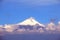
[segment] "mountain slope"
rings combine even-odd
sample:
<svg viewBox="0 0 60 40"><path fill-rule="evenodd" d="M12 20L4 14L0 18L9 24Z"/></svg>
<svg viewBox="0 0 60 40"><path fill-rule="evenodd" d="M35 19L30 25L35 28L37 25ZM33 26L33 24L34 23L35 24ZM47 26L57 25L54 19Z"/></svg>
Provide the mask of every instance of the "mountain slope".
<svg viewBox="0 0 60 40"><path fill-rule="evenodd" d="M33 17L31 17L27 19L20 23L17 24L20 25L36 25L37 24L41 26L45 26L44 25L35 20Z"/></svg>

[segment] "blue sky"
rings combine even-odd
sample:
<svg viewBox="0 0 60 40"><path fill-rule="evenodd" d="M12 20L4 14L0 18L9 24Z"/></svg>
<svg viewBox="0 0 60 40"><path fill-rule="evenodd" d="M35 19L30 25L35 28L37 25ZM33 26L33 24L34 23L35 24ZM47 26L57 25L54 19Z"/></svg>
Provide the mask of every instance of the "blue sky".
<svg viewBox="0 0 60 40"><path fill-rule="evenodd" d="M20 22L30 17L34 17L35 19L41 23L46 24L44 23L49 23L51 18L56 18L57 21L58 19L57 23L60 19L60 1L58 0L2 0L4 1L0 1L0 24L15 24Z"/></svg>

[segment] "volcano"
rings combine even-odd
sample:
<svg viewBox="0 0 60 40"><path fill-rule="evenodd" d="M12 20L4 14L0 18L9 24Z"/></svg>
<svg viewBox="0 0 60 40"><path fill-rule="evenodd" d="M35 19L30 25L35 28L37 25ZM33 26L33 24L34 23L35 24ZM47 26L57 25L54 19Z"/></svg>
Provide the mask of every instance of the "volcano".
<svg viewBox="0 0 60 40"><path fill-rule="evenodd" d="M45 27L44 26L44 25L35 20L33 17L31 17L27 19L22 22L21 22L16 25L28 25L32 26L37 24L37 25Z"/></svg>

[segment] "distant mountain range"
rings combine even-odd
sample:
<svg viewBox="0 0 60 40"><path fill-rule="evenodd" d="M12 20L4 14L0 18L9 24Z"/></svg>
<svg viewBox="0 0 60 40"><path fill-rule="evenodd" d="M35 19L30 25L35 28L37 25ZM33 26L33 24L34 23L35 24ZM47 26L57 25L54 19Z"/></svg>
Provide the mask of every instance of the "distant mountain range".
<svg viewBox="0 0 60 40"><path fill-rule="evenodd" d="M31 17L27 19L22 22L15 24L10 24L0 25L0 34L4 33L7 34L12 34L10 33L15 34L28 33L60 33L60 22L58 22L58 25L57 25L52 22L50 22L50 23L46 25L45 23L45 25L40 23L37 21L32 17Z"/></svg>

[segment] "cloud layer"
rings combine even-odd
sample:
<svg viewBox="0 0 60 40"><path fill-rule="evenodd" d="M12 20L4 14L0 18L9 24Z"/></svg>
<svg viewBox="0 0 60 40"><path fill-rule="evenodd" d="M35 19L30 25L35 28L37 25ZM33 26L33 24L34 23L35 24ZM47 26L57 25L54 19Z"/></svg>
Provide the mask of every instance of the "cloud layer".
<svg viewBox="0 0 60 40"><path fill-rule="evenodd" d="M58 25L57 25L53 23L52 22L46 25L44 26L46 27L40 27L39 25L40 28L37 29L38 25L37 27L37 25L33 26L32 25L33 30L30 30L28 27L32 27L31 26L27 26L25 25L24 27L26 27L29 29L21 28L22 27L23 27L23 25L21 26L17 25L4 25L6 26L0 25L0 32L5 32L6 34L6 32L10 33L14 33L14 35L16 31L17 34L24 33L32 33L36 32L41 33L49 33L47 34L54 33L60 33L60 20L58 23Z"/></svg>

